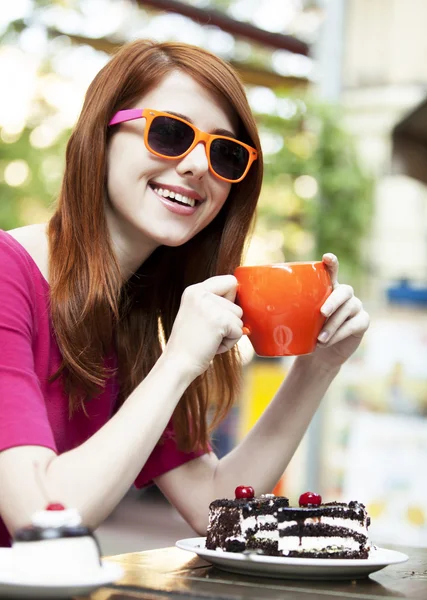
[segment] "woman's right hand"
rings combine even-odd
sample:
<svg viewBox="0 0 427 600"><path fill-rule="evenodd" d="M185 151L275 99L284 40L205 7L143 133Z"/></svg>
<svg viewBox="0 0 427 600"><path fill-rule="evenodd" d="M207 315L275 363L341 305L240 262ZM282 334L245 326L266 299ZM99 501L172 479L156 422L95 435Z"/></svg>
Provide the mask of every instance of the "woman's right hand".
<svg viewBox="0 0 427 600"><path fill-rule="evenodd" d="M237 279L231 275L223 275L210 278L201 283L189 286L182 295L181 304L165 349L165 353L168 357L180 361L194 378L206 371L215 355L225 352L232 348L242 336L242 309L234 303L237 289Z"/></svg>

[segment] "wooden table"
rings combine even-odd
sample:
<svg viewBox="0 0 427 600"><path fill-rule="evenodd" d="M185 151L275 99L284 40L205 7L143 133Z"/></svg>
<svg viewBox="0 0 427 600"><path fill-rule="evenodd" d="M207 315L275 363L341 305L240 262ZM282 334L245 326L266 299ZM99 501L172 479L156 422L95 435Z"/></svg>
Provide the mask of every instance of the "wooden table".
<svg viewBox="0 0 427 600"><path fill-rule="evenodd" d="M337 600L347 599L366 600L382 600L400 598L408 598L412 600L427 600L427 549L421 548L396 547L391 548L405 553L410 557L407 562L389 566L371 575L367 578L355 581L330 581L290 580L238 575L219 570L193 554L173 547L164 549L119 555L108 559L120 564L126 573L114 586L100 589L90 596L90 600L182 600L186 599L197 600Z"/></svg>

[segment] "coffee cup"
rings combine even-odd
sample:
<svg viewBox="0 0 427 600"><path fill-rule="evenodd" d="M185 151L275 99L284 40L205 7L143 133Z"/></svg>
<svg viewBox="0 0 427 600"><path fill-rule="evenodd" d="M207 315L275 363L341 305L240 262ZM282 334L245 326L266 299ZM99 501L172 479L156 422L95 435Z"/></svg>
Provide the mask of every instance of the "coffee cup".
<svg viewBox="0 0 427 600"><path fill-rule="evenodd" d="M303 355L312 353L316 346L318 336L326 319L319 310L332 291L332 285L330 275L324 263L320 261L293 262L251 266L240 266L233 272L238 282L236 302L243 310L244 331L248 336L257 355L270 357Z"/></svg>

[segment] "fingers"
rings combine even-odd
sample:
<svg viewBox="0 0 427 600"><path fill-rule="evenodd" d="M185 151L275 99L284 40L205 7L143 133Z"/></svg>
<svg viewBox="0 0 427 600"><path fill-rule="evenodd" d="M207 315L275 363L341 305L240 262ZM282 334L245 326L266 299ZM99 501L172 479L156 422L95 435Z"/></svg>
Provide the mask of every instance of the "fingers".
<svg viewBox="0 0 427 600"><path fill-rule="evenodd" d="M326 322L318 337L319 341L324 343L330 339L336 332L342 324L350 318L356 315L362 309L362 305L361 301L353 296L332 313L332 315Z"/></svg>
<svg viewBox="0 0 427 600"><path fill-rule="evenodd" d="M236 295L237 289L237 279L232 275L225 275L221 276L215 276L208 279L201 283L196 285L202 286L205 290L218 296L221 296L234 303Z"/></svg>
<svg viewBox="0 0 427 600"><path fill-rule="evenodd" d="M225 297L217 296L213 296L212 300L216 303L216 305L224 310L227 310L231 312L235 315L240 319L242 318L243 312L242 308Z"/></svg>
<svg viewBox="0 0 427 600"><path fill-rule="evenodd" d="M325 317L329 317L333 314L346 302L354 296L354 291L352 287L348 285L336 283L336 287L331 294L327 299L321 308L321 312Z"/></svg>
<svg viewBox="0 0 427 600"><path fill-rule="evenodd" d="M332 253L327 253L323 255L322 260L325 265L329 271L333 288L335 288L338 284L338 280L339 262L337 257Z"/></svg>
<svg viewBox="0 0 427 600"><path fill-rule="evenodd" d="M216 309L220 311L228 311L232 313L241 320L243 315L243 311L241 307L234 303L232 299L235 294L233 290L234 282L235 278L231 275L232 281L212 281L224 278L220 276L209 279L199 284L192 285L184 290L183 297L186 301L189 300L194 304L192 305L203 303L213 303L212 310ZM231 284L231 289L227 287ZM221 295L217 294L221 291ZM223 276L227 278L228 276Z"/></svg>
<svg viewBox="0 0 427 600"><path fill-rule="evenodd" d="M233 348L241 338L241 334L239 337L235 338L224 338L216 353L217 354L221 354L226 352Z"/></svg>
<svg viewBox="0 0 427 600"><path fill-rule="evenodd" d="M329 337L325 343L321 343L321 347L326 347L331 346L351 336L355 338L362 338L369 326L370 320L368 313L363 309L354 316L345 322Z"/></svg>
<svg viewBox="0 0 427 600"><path fill-rule="evenodd" d="M369 315L363 308L362 302L354 295L354 291L352 287L348 285L340 285L338 282L339 263L337 257L331 253L323 254L322 260L330 274L333 290L321 308L321 312L327 319L323 328L318 337L319 346L324 347L331 346L349 337L358 338L362 338L369 325Z"/></svg>
<svg viewBox="0 0 427 600"><path fill-rule="evenodd" d="M228 351L239 341L243 334L242 308L234 303L237 287L237 279L233 276L217 276L186 288L182 296L181 309L181 317L192 330L191 336L205 336L206 346L211 348L213 355ZM191 325L188 323L191 318Z"/></svg>
<svg viewBox="0 0 427 600"><path fill-rule="evenodd" d="M230 313L223 313L224 317L223 330L223 337L220 345L216 353L216 354L220 354L225 352L231 349L241 338L243 334L242 330L243 328L243 324L242 320L235 315Z"/></svg>

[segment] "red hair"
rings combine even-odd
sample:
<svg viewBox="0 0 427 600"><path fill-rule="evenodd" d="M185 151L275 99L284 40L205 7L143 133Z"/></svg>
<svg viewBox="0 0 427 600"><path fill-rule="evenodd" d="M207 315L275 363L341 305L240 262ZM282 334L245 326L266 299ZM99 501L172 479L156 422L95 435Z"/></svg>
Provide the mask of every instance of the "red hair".
<svg viewBox="0 0 427 600"><path fill-rule="evenodd" d="M241 262L245 241L252 224L262 181L262 155L255 121L250 110L242 84L231 67L219 58L200 48L182 43L163 43L141 40L123 46L95 78L88 89L81 114L67 146L65 171L56 211L50 221L48 230L50 246L49 270L53 327L64 361L54 377L62 376L72 412L101 392L110 374L105 367L105 357L115 353L117 357L121 404L150 371L162 352L161 338L169 339L184 288L212 276L231 273ZM109 134L108 122L116 111L131 107L149 90L161 82L166 75L177 70L184 72L214 94L225 99L238 117L239 127L238 138L256 148L260 156L242 182L232 185L229 196L220 212L206 228L181 247L158 247L129 281L123 281L112 247L104 212L106 197L106 159ZM237 348L215 357L210 369L190 385L175 410L173 418L178 445L184 450L207 447L209 432L226 414L238 392L241 372ZM215 403L215 412L210 427L207 422L209 402Z"/></svg>

